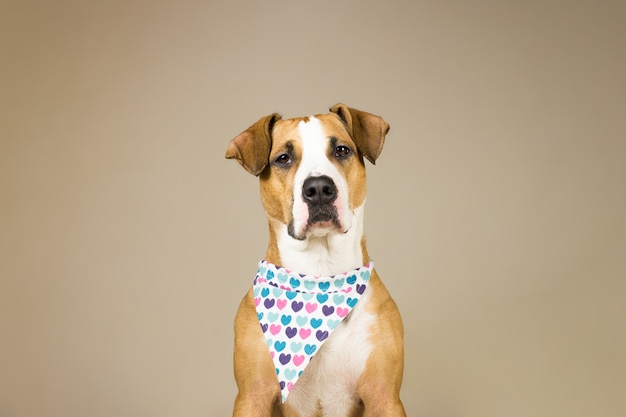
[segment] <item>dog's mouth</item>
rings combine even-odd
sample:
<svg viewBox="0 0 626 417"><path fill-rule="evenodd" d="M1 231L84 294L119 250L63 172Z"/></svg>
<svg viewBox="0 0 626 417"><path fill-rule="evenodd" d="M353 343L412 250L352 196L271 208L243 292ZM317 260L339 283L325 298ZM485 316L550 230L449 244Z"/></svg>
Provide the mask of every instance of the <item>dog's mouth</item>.
<svg viewBox="0 0 626 417"><path fill-rule="evenodd" d="M312 226L317 225L321 226L327 224L327 223L334 224L338 222L337 211L334 206L326 205L325 206L309 207L309 217L308 226Z"/></svg>
<svg viewBox="0 0 626 417"><path fill-rule="evenodd" d="M322 208L316 211L316 213L310 215L308 224L307 225L307 231L311 232L315 235L323 235L332 230L340 230L341 226L338 218L336 209L333 207L328 208Z"/></svg>
<svg viewBox="0 0 626 417"><path fill-rule="evenodd" d="M334 230L341 230L342 228L335 206L330 205L326 205L322 206L315 206L309 207L309 215L305 228L298 233L295 229L293 222L288 225L288 232L291 237L298 240L304 240L309 236L322 236Z"/></svg>

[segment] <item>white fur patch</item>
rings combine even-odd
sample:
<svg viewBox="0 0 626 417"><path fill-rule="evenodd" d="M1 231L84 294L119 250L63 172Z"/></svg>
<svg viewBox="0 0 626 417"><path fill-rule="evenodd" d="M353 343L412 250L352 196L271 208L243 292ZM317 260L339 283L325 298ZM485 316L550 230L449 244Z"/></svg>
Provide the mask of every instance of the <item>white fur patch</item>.
<svg viewBox="0 0 626 417"><path fill-rule="evenodd" d="M304 235L308 222L308 208L302 196L302 188L305 180L310 177L327 176L333 180L337 189L337 197L334 203L342 229L347 230L351 225L351 216L348 209L349 205L348 185L344 176L339 170L328 158L329 139L326 135L320 120L312 116L308 122L302 121L298 124L298 131L300 135L302 148L302 156L294 178L294 201L292 214L294 223L294 230L297 236Z"/></svg>
<svg viewBox="0 0 626 417"><path fill-rule="evenodd" d="M363 262L363 254L361 244L363 233L364 203L351 213L351 227L347 232L333 231L322 237L310 236L304 240L296 240L288 234L287 226L282 224L277 237L277 244L280 254L282 266L299 273L323 276L332 276L362 266Z"/></svg>

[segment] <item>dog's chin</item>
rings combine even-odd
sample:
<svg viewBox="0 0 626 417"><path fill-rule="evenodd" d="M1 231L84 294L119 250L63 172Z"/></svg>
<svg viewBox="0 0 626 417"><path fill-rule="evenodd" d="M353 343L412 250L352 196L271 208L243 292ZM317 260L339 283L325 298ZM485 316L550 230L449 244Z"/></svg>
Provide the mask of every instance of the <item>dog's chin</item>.
<svg viewBox="0 0 626 417"><path fill-rule="evenodd" d="M324 217L320 218L316 218L306 224L297 231L292 221L288 226L288 234L294 239L303 241L311 237L323 237L333 233L344 233L346 232L337 218L333 217L331 218Z"/></svg>
<svg viewBox="0 0 626 417"><path fill-rule="evenodd" d="M322 237L332 232L340 230L340 226L336 220L323 220L317 221L312 223L308 225L307 230L309 236Z"/></svg>

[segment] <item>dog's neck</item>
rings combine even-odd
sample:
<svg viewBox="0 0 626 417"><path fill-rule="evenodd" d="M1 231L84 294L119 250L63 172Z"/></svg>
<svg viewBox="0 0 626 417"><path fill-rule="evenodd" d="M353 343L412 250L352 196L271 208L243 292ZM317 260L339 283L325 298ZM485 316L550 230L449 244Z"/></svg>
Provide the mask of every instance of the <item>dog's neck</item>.
<svg viewBox="0 0 626 417"><path fill-rule="evenodd" d="M270 220L270 238L266 258L270 262L299 273L321 276L330 276L342 273L359 267L368 263L369 259L365 245L365 240L363 234L363 219L364 209L363 205L354 210L352 224L349 230L344 233L333 231L323 236L310 236L303 240L298 240L289 236L286 225Z"/></svg>

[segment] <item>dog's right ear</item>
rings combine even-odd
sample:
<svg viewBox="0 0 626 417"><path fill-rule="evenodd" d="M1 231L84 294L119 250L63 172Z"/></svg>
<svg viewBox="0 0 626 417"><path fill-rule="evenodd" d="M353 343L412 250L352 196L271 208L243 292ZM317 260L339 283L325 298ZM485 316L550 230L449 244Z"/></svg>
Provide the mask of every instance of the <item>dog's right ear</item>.
<svg viewBox="0 0 626 417"><path fill-rule="evenodd" d="M271 135L274 123L282 118L279 114L276 113L262 118L232 140L229 145L225 157L228 159L237 159L240 164L250 173L256 176L260 174L268 163L272 142Z"/></svg>

